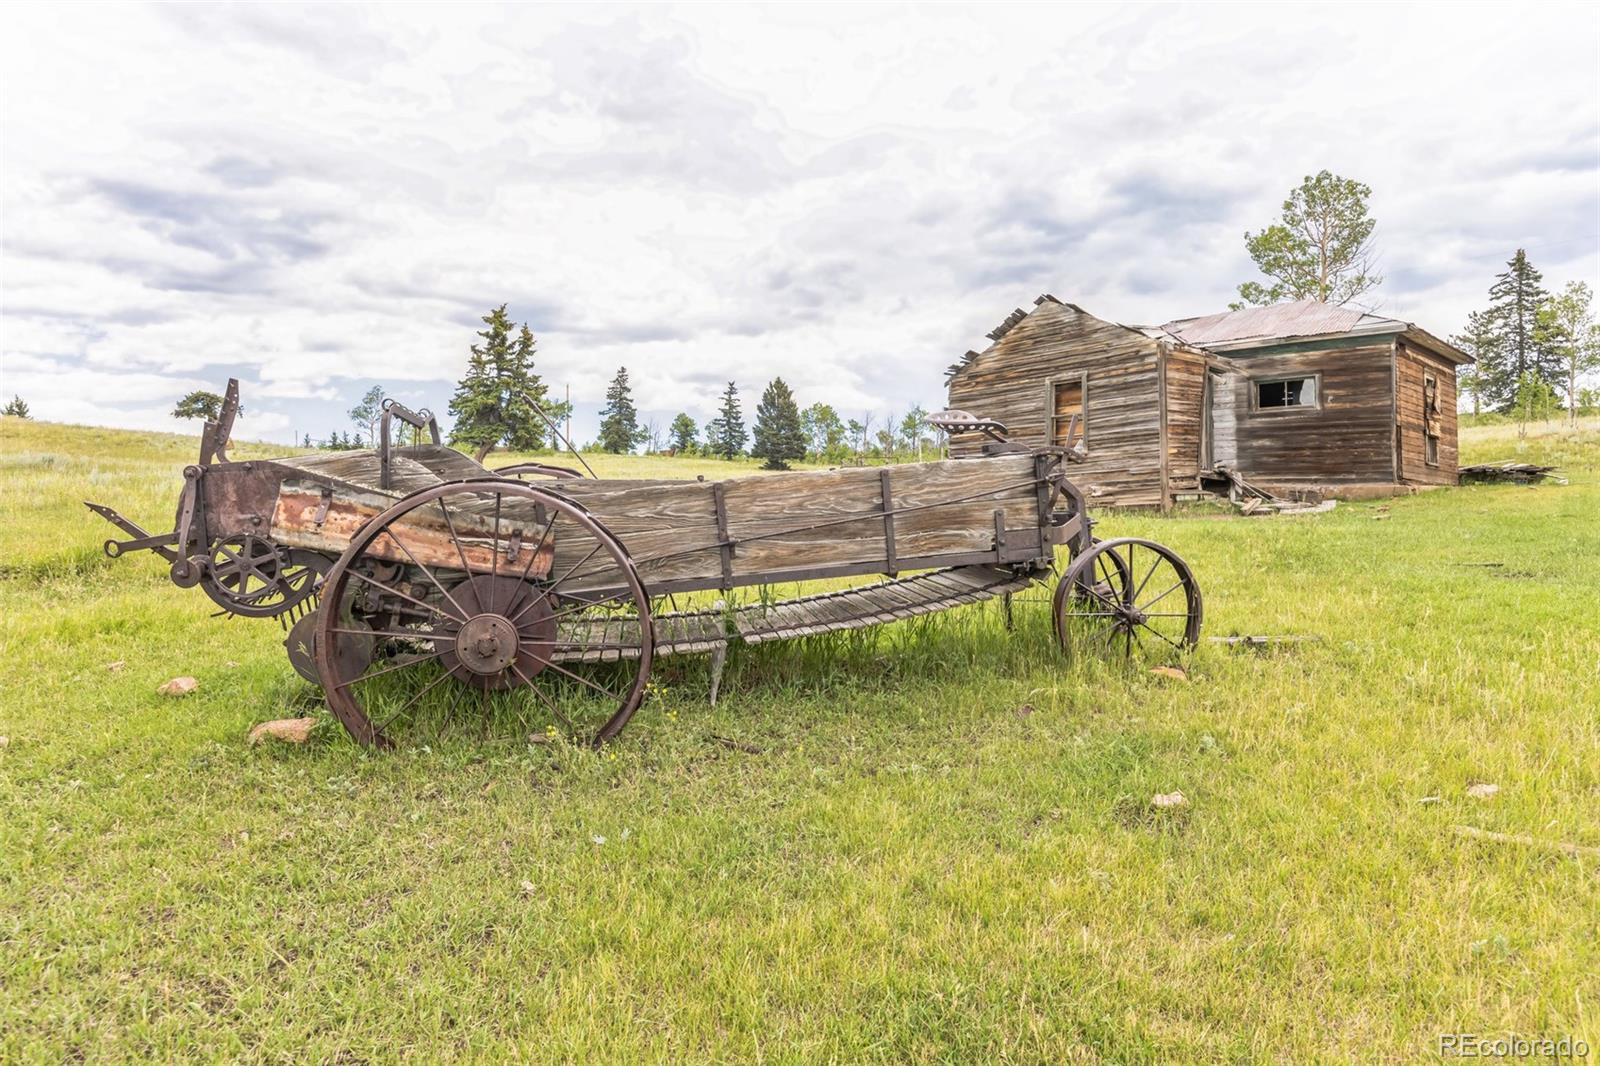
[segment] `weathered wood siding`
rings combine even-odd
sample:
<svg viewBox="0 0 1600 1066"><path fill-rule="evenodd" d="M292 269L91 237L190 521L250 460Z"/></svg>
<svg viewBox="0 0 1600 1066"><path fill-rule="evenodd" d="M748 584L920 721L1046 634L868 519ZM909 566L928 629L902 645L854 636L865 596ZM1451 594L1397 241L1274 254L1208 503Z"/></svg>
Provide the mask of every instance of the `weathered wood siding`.
<svg viewBox="0 0 1600 1066"><path fill-rule="evenodd" d="M1397 388L1396 411L1400 465L1400 479L1407 483L1455 485L1459 482L1455 369L1454 365L1414 345L1399 340L1396 355ZM1424 377L1429 374L1436 378L1439 429L1438 460L1436 466L1426 463L1424 412Z"/></svg>
<svg viewBox="0 0 1600 1066"><path fill-rule="evenodd" d="M1203 405L1206 365L1201 357L1181 352L1168 351L1166 359L1166 378L1168 477L1168 488L1174 492L1193 492L1198 490L1204 413Z"/></svg>
<svg viewBox="0 0 1600 1066"><path fill-rule="evenodd" d="M1089 461L1070 467L1069 476L1089 493L1095 505L1162 505L1158 344L1140 333L1097 318L1071 306L1045 301L957 374L949 386L949 406L1006 423L1013 440L1041 446L1049 444L1053 381L1087 375L1085 438ZM981 436L953 440L952 455L976 455L983 443Z"/></svg>
<svg viewBox="0 0 1600 1066"><path fill-rule="evenodd" d="M1382 341L1364 345L1277 349L1234 354L1234 361L1245 366L1250 379L1235 375L1222 379L1232 386L1239 468L1246 477L1266 482L1353 483L1394 481L1394 410L1392 402L1392 340L1385 336ZM1319 406L1258 411L1254 402L1256 380L1318 374Z"/></svg>
<svg viewBox="0 0 1600 1066"><path fill-rule="evenodd" d="M995 511L1003 511L1007 545L1019 559L1050 551L1042 547L1034 464L1030 454L896 466L782 473L731 478L720 482L573 480L555 481L551 487L583 505L625 544L646 583L685 582L712 589L724 580L714 491L719 484L725 503L728 536L736 542L729 557L730 581L739 585L822 567L858 567L864 572L887 570L888 542L882 502L882 470L888 469L894 520L894 554L900 563L956 558L995 550ZM579 565L593 541L563 537L557 528L555 575ZM575 570L574 587L582 587L597 561Z"/></svg>

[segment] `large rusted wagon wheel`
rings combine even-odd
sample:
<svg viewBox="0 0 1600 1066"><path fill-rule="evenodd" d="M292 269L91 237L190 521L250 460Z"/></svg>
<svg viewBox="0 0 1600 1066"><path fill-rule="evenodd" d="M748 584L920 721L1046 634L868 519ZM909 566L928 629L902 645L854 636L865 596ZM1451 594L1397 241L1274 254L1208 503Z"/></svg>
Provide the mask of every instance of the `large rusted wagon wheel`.
<svg viewBox="0 0 1600 1066"><path fill-rule="evenodd" d="M1051 616L1059 643L1068 654L1080 649L1111 651L1132 659L1133 655L1158 656L1187 651L1199 641L1203 609L1200 590L1187 564L1171 549L1149 540L1126 538L1097 543L1075 558L1056 588Z"/></svg>
<svg viewBox="0 0 1600 1066"><path fill-rule="evenodd" d="M620 732L644 698L654 650L649 597L636 567L622 543L580 505L554 492L510 479L449 483L418 491L371 519L356 534L326 580L319 609L314 662L329 706L358 743L390 747L392 726L416 723L442 702L453 720L474 709L487 722L514 722L519 730L557 729L578 740L601 743Z"/></svg>

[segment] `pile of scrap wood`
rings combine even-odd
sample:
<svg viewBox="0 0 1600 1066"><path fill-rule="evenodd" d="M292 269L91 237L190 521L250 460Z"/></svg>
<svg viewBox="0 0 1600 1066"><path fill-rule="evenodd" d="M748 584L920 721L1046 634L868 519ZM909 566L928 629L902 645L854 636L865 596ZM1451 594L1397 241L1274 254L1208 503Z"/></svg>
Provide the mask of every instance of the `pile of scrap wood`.
<svg viewBox="0 0 1600 1066"><path fill-rule="evenodd" d="M1216 471L1228 480L1228 497L1242 515L1298 514L1319 513L1331 510L1336 506L1336 500L1322 500L1319 494L1311 490L1297 490L1288 498L1281 497L1248 481L1236 471L1218 464Z"/></svg>
<svg viewBox="0 0 1600 1066"><path fill-rule="evenodd" d="M1529 484L1548 478L1560 484L1567 484L1567 479L1552 475L1557 467L1506 461L1499 463L1480 464L1460 467L1459 472L1462 481L1487 482L1505 482L1521 484Z"/></svg>

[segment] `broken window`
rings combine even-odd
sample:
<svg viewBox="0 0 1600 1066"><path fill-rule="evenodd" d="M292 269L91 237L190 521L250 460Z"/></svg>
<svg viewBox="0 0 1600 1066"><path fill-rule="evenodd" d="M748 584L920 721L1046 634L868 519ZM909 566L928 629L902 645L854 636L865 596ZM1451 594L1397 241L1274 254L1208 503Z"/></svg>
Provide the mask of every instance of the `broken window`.
<svg viewBox="0 0 1600 1066"><path fill-rule="evenodd" d="M1438 401L1437 381L1435 375L1425 374L1424 379L1423 398L1424 446L1425 462L1429 465L1438 465L1439 438L1442 430Z"/></svg>
<svg viewBox="0 0 1600 1066"><path fill-rule="evenodd" d="M1257 408L1262 409L1273 409L1317 406L1317 380L1315 376L1261 381L1256 382Z"/></svg>
<svg viewBox="0 0 1600 1066"><path fill-rule="evenodd" d="M1076 379L1053 382L1051 390L1051 444L1060 447L1070 446L1069 435L1077 437L1077 441L1087 445L1086 433L1085 376Z"/></svg>

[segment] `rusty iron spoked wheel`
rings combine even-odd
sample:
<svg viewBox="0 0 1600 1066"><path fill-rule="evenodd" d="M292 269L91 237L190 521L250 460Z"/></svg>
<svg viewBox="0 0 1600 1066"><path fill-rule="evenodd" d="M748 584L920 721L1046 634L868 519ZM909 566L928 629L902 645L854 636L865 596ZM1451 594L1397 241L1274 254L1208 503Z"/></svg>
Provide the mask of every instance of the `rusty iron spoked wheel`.
<svg viewBox="0 0 1600 1066"><path fill-rule="evenodd" d="M1058 640L1068 655L1078 650L1109 652L1128 658L1158 658L1186 652L1198 642L1202 621L1203 606L1199 587L1188 565L1173 550L1149 540L1125 538L1100 542L1075 559L1059 583L1053 601L1053 622Z"/></svg>
<svg viewBox="0 0 1600 1066"><path fill-rule="evenodd" d="M544 488L506 478L449 483L417 491L368 521L353 538L324 585L314 653L327 704L356 741L386 748L394 743L391 726L423 731L441 707L451 722L475 715L485 729L514 723L519 733L557 731L576 741L600 743L617 735L644 699L653 657L653 634L649 595L625 546L578 503ZM366 662L340 653L343 641L376 641L379 653Z"/></svg>

